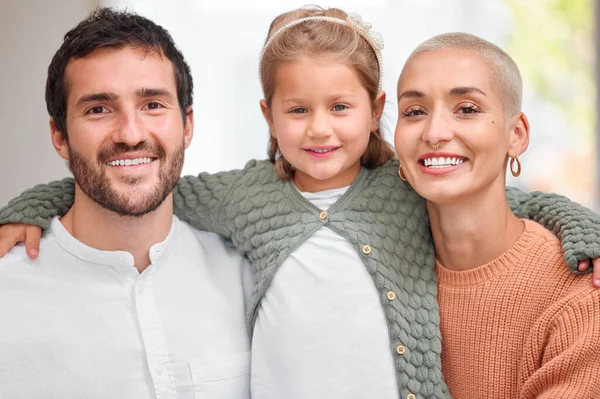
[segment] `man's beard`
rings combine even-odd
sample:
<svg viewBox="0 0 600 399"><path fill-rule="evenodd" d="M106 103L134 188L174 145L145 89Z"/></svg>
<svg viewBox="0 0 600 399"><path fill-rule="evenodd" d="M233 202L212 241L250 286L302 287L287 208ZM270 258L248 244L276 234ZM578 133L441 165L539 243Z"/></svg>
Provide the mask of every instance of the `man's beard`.
<svg viewBox="0 0 600 399"><path fill-rule="evenodd" d="M118 143L110 148L103 148L98 153L96 165L89 161L80 153L69 146L69 168L73 174L76 182L83 192L104 208L123 216L129 216L140 217L158 208L172 191L179 178L182 169L184 158L184 141L167 159L165 150L159 144L153 145L147 142L142 142L132 147L122 143ZM118 192L111 184L110 180L106 175L106 169L112 167L107 165L109 159L114 159L119 155L126 154L134 151L146 153L158 158L152 162L160 162L158 174L157 184L149 190L137 189L136 184L153 176L135 177L121 177L120 181L131 186L130 192Z"/></svg>

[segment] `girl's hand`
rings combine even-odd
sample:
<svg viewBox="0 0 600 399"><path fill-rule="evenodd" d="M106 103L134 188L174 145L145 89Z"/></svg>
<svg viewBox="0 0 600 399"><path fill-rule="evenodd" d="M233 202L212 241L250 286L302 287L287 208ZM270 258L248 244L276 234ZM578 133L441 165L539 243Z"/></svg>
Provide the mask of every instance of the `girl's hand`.
<svg viewBox="0 0 600 399"><path fill-rule="evenodd" d="M598 288L600 288L600 258L591 259L591 263L593 263L593 285ZM584 260L579 262L578 266L578 270L581 272L586 271L590 266L590 259ZM0 238L0 250L2 244ZM1 234L1 228L0 231Z"/></svg>
<svg viewBox="0 0 600 399"><path fill-rule="evenodd" d="M17 223L18 224L7 224L0 227L0 257L3 256L7 253L19 242L25 242L27 254L31 259L35 259L38 257L40 244L41 232L41 227L34 225L29 225Z"/></svg>

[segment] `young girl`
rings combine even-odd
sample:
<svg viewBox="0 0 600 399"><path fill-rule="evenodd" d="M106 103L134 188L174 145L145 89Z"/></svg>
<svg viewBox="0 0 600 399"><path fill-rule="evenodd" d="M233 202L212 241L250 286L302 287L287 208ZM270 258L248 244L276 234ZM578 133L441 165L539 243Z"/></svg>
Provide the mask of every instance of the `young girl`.
<svg viewBox="0 0 600 399"><path fill-rule="evenodd" d="M508 160L513 175L518 176L522 168L517 158L526 150L529 140L529 124L521 109L521 80L519 70L510 56L494 45L478 37L462 33L451 33L434 37L421 44L409 57L398 84L399 118L395 137L403 173L415 190L426 199L436 251L443 342L442 361L447 383L454 398L600 398L600 292L591 286L589 276L575 276L567 271L558 239L538 224L528 220L521 220L511 212L505 197L505 179ZM459 162L438 162L450 158Z"/></svg>
<svg viewBox="0 0 600 399"><path fill-rule="evenodd" d="M260 105L270 129L269 161L250 161L243 170L183 177L174 191L176 215L198 228L214 231L228 238L252 261L255 285L248 321L253 331L252 394L254 398L301 398L318 397L349 398L443 398L450 397L441 372L441 342L433 246L430 235L425 203L398 175L398 162L392 159L393 151L381 137L379 123L386 96L381 90L381 42L360 19L337 9L300 9L280 15L273 21L260 60L260 77L265 96ZM26 194L0 213L0 222L46 223L40 219L66 212L72 200L73 182L69 179ZM556 196L542 195L541 199L514 189L509 191L515 212L525 218L530 213L550 227L565 233L561 217L552 217L569 205L575 222L590 219L591 213L558 197L542 209L539 202ZM565 234L565 245L571 246L576 239ZM572 259L586 257L584 250Z"/></svg>

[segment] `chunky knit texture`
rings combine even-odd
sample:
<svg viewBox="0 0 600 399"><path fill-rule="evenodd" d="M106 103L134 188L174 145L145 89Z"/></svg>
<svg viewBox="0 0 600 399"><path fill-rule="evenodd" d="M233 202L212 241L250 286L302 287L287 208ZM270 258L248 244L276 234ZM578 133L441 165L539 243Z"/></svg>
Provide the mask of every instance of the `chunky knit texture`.
<svg viewBox="0 0 600 399"><path fill-rule="evenodd" d="M560 242L549 232L534 222L526 220L526 229L512 247L493 261L474 269L463 271L451 271L438 263L439 297L443 340L442 361L445 378L454 399L573 398L600 399L600 291L592 287L591 276L575 276L567 271Z"/></svg>
<svg viewBox="0 0 600 399"><path fill-rule="evenodd" d="M174 190L175 214L195 227L215 232L231 240L251 260L255 277L255 286L249 318L252 325L257 309L277 270L290 253L322 226L326 226L347 239L356 249L380 293L380 299L387 319L401 398L411 393L420 398L438 398L449 397L441 372L441 341L439 329L439 312L436 300L437 284L434 268L434 254L424 200L415 193L410 186L398 178L398 161L391 161L376 169L364 169L341 199L328 210L326 218L320 219L320 210L301 196L292 183L278 180L269 161L250 161L243 170L183 177ZM519 217L533 217L562 237L574 268L577 260L600 255L598 240L587 242L581 233L583 228L595 234L600 230L600 219L590 211L556 195L509 190L508 197L513 210ZM64 214L72 204L74 188L72 179L29 190L0 212L0 223L21 222L46 226L52 216ZM403 354L396 353L399 344L407 348ZM387 295L391 290L397 295L390 300Z"/></svg>

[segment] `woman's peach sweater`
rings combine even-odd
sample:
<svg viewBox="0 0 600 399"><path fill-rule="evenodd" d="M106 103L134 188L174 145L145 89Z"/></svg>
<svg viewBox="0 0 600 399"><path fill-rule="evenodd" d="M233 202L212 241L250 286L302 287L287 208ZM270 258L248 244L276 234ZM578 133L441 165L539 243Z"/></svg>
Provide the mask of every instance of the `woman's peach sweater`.
<svg viewBox="0 0 600 399"><path fill-rule="evenodd" d="M600 399L600 290L592 288L591 275L579 276L571 274L563 258L563 251L559 241L553 234L534 222L523 219L526 228L512 247L498 258L482 266L466 271L452 271L437 263L442 338L442 365L447 384L454 399L577 398Z"/></svg>

